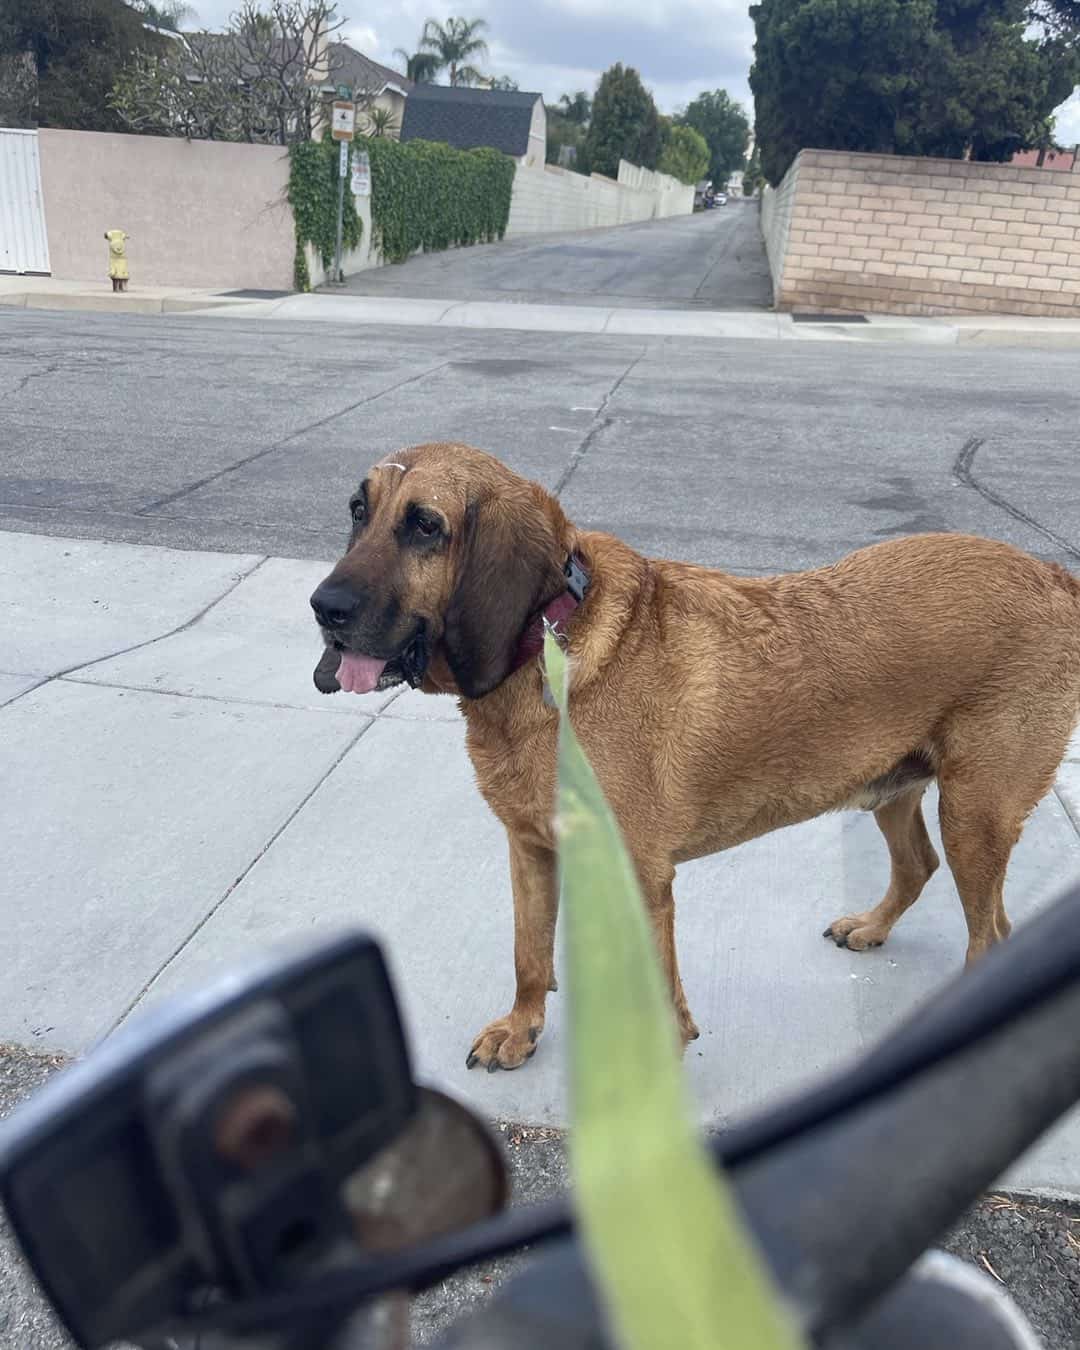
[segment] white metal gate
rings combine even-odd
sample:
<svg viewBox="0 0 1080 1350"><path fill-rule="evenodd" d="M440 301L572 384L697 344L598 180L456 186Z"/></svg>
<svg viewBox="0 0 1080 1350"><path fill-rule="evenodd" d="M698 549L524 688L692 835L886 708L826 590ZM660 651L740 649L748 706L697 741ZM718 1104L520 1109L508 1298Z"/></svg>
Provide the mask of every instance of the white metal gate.
<svg viewBox="0 0 1080 1350"><path fill-rule="evenodd" d="M40 169L37 132L33 130L0 129L0 272L51 274Z"/></svg>

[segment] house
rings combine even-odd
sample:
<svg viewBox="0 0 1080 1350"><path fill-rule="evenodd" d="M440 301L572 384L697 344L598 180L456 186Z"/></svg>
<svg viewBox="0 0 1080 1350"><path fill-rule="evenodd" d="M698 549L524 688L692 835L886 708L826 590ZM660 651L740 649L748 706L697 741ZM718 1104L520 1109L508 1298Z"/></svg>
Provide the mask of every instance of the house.
<svg viewBox="0 0 1080 1350"><path fill-rule="evenodd" d="M415 86L402 74L378 63L341 41L327 42L324 34L313 44L294 38L273 38L264 43L259 36L250 41L234 34L199 32L175 35L186 46L189 57L187 79L196 83L205 77L203 71L225 72L240 82L253 79L268 67L286 83L303 78L327 101L334 99L340 86L349 86L358 105L357 130L362 134L370 128L365 126L365 111L384 107L393 117L384 134L398 138L403 123L405 103ZM259 52L257 61L251 52Z"/></svg>
<svg viewBox="0 0 1080 1350"><path fill-rule="evenodd" d="M544 166L547 140L546 113L541 93L418 84L411 88L406 104L400 139L404 141L416 139L447 143L461 150L487 146L498 149L526 166Z"/></svg>
<svg viewBox="0 0 1080 1350"><path fill-rule="evenodd" d="M342 84L350 86L358 94L362 92L370 102L367 106L384 108L392 114L392 122L388 130L389 135L398 138L403 127L406 102L415 89L414 83L397 71L379 64L343 42L331 42L328 46L327 59L329 78L333 85Z"/></svg>

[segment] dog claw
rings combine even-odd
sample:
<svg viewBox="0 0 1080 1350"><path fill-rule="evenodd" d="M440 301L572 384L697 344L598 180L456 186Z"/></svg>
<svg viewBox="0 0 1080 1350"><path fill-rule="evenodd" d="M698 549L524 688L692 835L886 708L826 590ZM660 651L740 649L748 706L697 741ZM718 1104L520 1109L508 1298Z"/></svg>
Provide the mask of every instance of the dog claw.
<svg viewBox="0 0 1080 1350"><path fill-rule="evenodd" d="M487 1066L487 1071L490 1075L494 1073L500 1068L497 1058L491 1061Z"/></svg>
<svg viewBox="0 0 1080 1350"><path fill-rule="evenodd" d="M466 1066L467 1070L471 1070L479 1062L478 1057L474 1052L470 1052L466 1060Z"/></svg>

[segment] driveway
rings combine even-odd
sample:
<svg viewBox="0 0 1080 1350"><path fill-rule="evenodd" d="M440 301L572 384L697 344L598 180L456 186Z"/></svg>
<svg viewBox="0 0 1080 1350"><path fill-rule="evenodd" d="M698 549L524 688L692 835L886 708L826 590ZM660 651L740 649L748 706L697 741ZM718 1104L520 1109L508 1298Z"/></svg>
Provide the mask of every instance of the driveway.
<svg viewBox="0 0 1080 1350"><path fill-rule="evenodd" d="M355 274L336 293L382 296L677 309L763 309L771 307L771 286L756 204L735 201L727 207L699 214L578 233L521 237L492 244L414 257L405 263Z"/></svg>

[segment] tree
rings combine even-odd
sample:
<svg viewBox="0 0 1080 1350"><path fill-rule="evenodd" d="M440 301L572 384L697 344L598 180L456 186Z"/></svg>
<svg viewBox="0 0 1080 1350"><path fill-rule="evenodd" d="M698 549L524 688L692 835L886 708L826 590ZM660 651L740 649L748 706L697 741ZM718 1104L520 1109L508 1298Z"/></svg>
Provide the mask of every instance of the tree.
<svg viewBox="0 0 1080 1350"><path fill-rule="evenodd" d="M768 182L777 183L801 148L812 147L997 160L1008 159L1015 150L1037 143L1047 116L1069 94L1079 74L1073 0L1041 0L1041 19L1029 0L762 0L751 9L756 31L755 59L751 74L762 170Z"/></svg>
<svg viewBox="0 0 1080 1350"><path fill-rule="evenodd" d="M38 80L32 52L16 52L0 53L0 127L28 128L33 127L38 95Z"/></svg>
<svg viewBox="0 0 1080 1350"><path fill-rule="evenodd" d="M729 96L725 90L703 91L689 104L677 121L695 130L704 138L709 150L708 176L718 185L726 184L732 175L741 170L745 164L750 135L750 124L742 107Z"/></svg>
<svg viewBox="0 0 1080 1350"><path fill-rule="evenodd" d="M704 137L691 126L674 124L671 128L667 143L661 155L658 166L661 172L668 174L687 184L695 184L705 177L710 165L710 151Z"/></svg>
<svg viewBox="0 0 1080 1350"><path fill-rule="evenodd" d="M374 138L392 138L399 128L392 109L379 105L368 108L366 117L369 129L368 134Z"/></svg>
<svg viewBox="0 0 1080 1350"><path fill-rule="evenodd" d="M443 25L431 18L426 22L419 47L434 54L438 61L438 69L448 69L450 86L477 84L484 78L475 67L466 63L473 58L486 57L488 50L486 42L480 34L487 29L487 22L480 18L469 20L459 17L449 17Z"/></svg>
<svg viewBox="0 0 1080 1350"><path fill-rule="evenodd" d="M284 145L309 140L325 121L325 87L334 85L341 61L329 39L342 26L332 0L272 0L265 11L246 0L223 34L193 33L170 43L163 54L141 54L127 66L114 85L111 104L129 128L156 134ZM362 113L371 107L377 89L354 89L354 98Z"/></svg>
<svg viewBox="0 0 1080 1350"><path fill-rule="evenodd" d="M518 83L511 77L505 75L496 77L490 79L489 83L492 90L513 91L518 91L520 87Z"/></svg>
<svg viewBox="0 0 1080 1350"><path fill-rule="evenodd" d="M121 0L4 0L0 10L0 51L6 58L0 80L17 107L35 109L39 125L111 132L125 129L108 101L113 82L127 61L139 53L161 52L167 41L145 25L141 15Z"/></svg>
<svg viewBox="0 0 1080 1350"><path fill-rule="evenodd" d="M180 33L182 24L192 21L196 16L195 8L181 0L146 0L127 0L130 5L139 13L146 25L160 32Z"/></svg>
<svg viewBox="0 0 1080 1350"><path fill-rule="evenodd" d="M587 125L591 117L592 101L585 91L578 91L573 95L563 94L558 101L557 108L560 114L567 122L583 127Z"/></svg>
<svg viewBox="0 0 1080 1350"><path fill-rule="evenodd" d="M586 133L584 127L577 123L568 119L556 106L547 111L547 137L546 162L552 164L560 164L566 167L583 168L582 149Z"/></svg>
<svg viewBox="0 0 1080 1350"><path fill-rule="evenodd" d="M745 197L750 198L756 195L765 183L761 168L760 160L756 146L748 162L743 178L742 189Z"/></svg>
<svg viewBox="0 0 1080 1350"><path fill-rule="evenodd" d="M620 158L651 169L656 167L661 137L659 117L653 98L644 87L636 69L617 63L604 73L599 82L593 101L591 118L583 146L583 153L590 171L616 178Z"/></svg>
<svg viewBox="0 0 1080 1350"><path fill-rule="evenodd" d="M440 69L440 60L434 52L420 51L410 54L402 48L396 48L394 54L404 64L406 77L413 83L433 83Z"/></svg>

